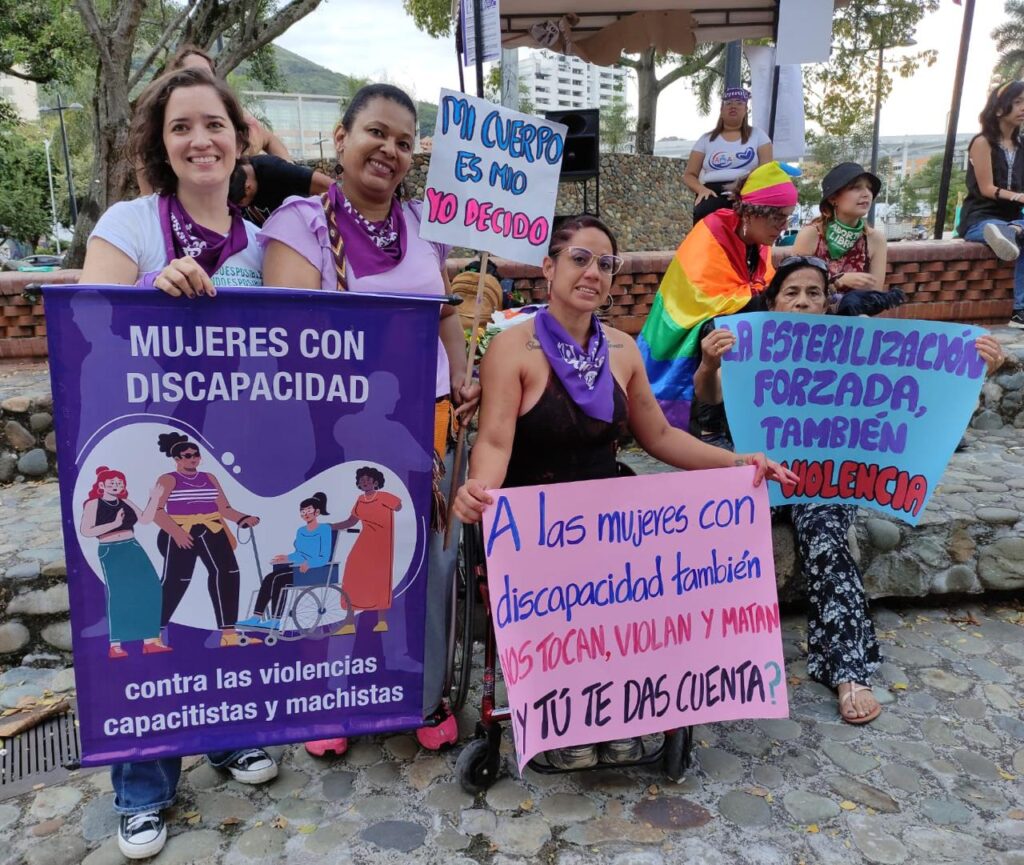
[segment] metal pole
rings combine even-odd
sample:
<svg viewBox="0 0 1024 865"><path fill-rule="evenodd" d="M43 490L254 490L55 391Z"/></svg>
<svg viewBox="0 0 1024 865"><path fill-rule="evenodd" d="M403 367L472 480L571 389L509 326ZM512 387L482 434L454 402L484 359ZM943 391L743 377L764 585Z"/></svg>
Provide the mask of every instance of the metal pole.
<svg viewBox="0 0 1024 865"><path fill-rule="evenodd" d="M780 71L779 67L776 63L773 67L773 74L771 98L770 115L768 134L769 138L774 140L776 123L777 111L778 94L780 78ZM773 65L774 63L774 50L773 52Z"/></svg>
<svg viewBox="0 0 1024 865"><path fill-rule="evenodd" d="M500 70L501 74L501 105L519 111L519 85L518 62L518 49L502 49Z"/></svg>
<svg viewBox="0 0 1024 865"><path fill-rule="evenodd" d="M726 46L725 87L728 88L742 86L741 49L742 44L739 40L728 42Z"/></svg>
<svg viewBox="0 0 1024 865"><path fill-rule="evenodd" d="M51 207L52 222L57 255L61 253L59 234L59 225L57 217L50 151L50 147L51 143L50 139L44 139L44 145L46 156L48 179Z"/></svg>
<svg viewBox="0 0 1024 865"><path fill-rule="evenodd" d="M945 219L956 139L956 134L961 104L975 4L975 0L964 0L964 16L951 103L938 197L934 233L934 239L941 239L945 228Z"/></svg>
<svg viewBox="0 0 1024 865"><path fill-rule="evenodd" d="M473 27L476 73L477 97L483 100L484 96L483 51L482 16L482 0L473 0L474 16L474 29Z"/></svg>
<svg viewBox="0 0 1024 865"><path fill-rule="evenodd" d="M73 183L72 171L65 125L63 113L68 108L62 104L61 94L57 92L57 110L60 120L61 133L62 137L63 153L67 176L67 182L69 197L70 220L72 229L77 224L78 212Z"/></svg>
<svg viewBox="0 0 1024 865"><path fill-rule="evenodd" d="M872 174L877 175L879 147L881 98L884 48L879 45L876 75L874 118L870 170ZM868 214L868 224L874 227L875 219L875 202L873 199Z"/></svg>

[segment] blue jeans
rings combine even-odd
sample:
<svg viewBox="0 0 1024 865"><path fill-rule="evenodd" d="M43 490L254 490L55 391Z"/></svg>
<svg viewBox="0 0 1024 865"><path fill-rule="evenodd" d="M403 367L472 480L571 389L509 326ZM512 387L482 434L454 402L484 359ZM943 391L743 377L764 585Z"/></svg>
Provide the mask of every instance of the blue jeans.
<svg viewBox="0 0 1024 865"><path fill-rule="evenodd" d="M177 785L181 771L181 757L172 757L142 762L119 763L111 765L111 780L115 795L114 810L120 814L134 814L167 808L174 800ZM212 765L219 768L231 762L241 750L210 752L207 757Z"/></svg>
<svg viewBox="0 0 1024 865"><path fill-rule="evenodd" d="M983 228L990 223L1002 226L1016 226L1024 229L1024 219L1007 222L999 219L986 219L970 227L964 236L964 240L984 243ZM1024 309L1024 253L1016 259L1015 268L1014 300L1013 307L1015 311Z"/></svg>

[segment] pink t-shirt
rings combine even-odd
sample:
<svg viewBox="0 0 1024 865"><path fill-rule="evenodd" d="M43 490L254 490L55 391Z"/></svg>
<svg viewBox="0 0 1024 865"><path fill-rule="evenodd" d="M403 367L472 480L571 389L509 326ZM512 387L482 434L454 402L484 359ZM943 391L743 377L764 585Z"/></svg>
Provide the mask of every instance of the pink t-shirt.
<svg viewBox="0 0 1024 865"><path fill-rule="evenodd" d="M429 242L419 238L420 214L419 202L402 204L407 233L406 255L390 271L360 277L347 262L346 275L349 290L355 292L410 295L445 295L445 286L441 271L449 249L443 245ZM265 247L272 239L287 245L320 271L322 291L337 290L337 277L334 258L330 245L326 216L319 196L306 198L289 197L267 220L257 235L258 242ZM449 396L451 388L448 358L439 337L435 397Z"/></svg>

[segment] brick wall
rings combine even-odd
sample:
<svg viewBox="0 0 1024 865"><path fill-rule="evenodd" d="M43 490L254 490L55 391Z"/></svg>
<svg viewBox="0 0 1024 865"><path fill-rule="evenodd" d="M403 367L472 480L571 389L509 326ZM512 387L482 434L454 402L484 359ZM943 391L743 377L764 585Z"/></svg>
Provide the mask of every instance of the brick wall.
<svg viewBox="0 0 1024 865"><path fill-rule="evenodd" d="M996 259L986 245L959 241L896 242L889 246L887 286L902 288L908 300L901 308L882 314L889 317L987 324L1004 324L1012 312L1014 274L1013 265ZM651 307L662 277L675 251L626 254L624 267L615 278L612 290L613 303L609 316L610 323L632 334L638 333ZM541 302L546 298L546 284L538 268L509 262L499 263L500 276L513 278L518 289L533 300ZM465 261L449 260L449 271L453 274L465 265ZM791 253L784 248L773 249L776 263Z"/></svg>
<svg viewBox="0 0 1024 865"><path fill-rule="evenodd" d="M906 318L985 324L1005 323L1013 310L1013 265L996 259L985 245L959 241L898 242L889 246L887 284L902 289L909 299L903 307L884 315ZM49 273L0 273L0 359L42 357L46 355L45 328L41 302L23 296L28 284L77 282L79 271L60 271ZM626 253L624 269L614 279L610 322L630 333L639 333L674 251ZM498 261L500 275L514 279L517 288L534 301L544 301L547 289L538 267ZM449 260L449 272L454 275L466 262L461 260ZM784 249L775 249L777 260L789 253Z"/></svg>

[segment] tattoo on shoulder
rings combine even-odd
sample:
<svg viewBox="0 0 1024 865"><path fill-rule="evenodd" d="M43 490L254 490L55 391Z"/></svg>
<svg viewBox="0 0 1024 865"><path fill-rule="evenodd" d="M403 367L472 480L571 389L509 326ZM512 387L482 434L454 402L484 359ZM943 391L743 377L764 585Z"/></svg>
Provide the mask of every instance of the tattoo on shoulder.
<svg viewBox="0 0 1024 865"><path fill-rule="evenodd" d="M609 343L609 349L620 349L624 347L624 344L620 342L621 343Z"/></svg>
<svg viewBox="0 0 1024 865"><path fill-rule="evenodd" d="M527 350L541 350L541 346L534 336L527 340L526 346Z"/></svg>

